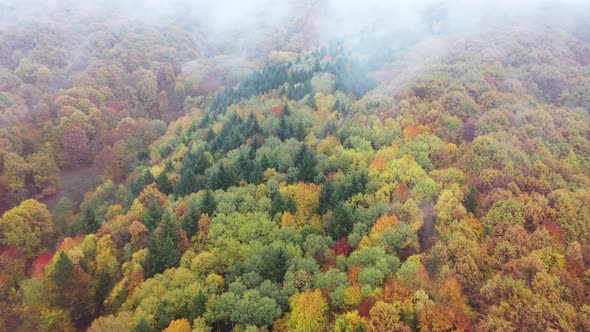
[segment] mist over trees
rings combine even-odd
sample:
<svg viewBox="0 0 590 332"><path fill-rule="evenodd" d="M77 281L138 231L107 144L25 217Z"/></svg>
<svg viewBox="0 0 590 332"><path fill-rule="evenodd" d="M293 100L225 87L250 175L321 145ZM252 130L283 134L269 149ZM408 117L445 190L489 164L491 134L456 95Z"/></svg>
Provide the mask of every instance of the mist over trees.
<svg viewBox="0 0 590 332"><path fill-rule="evenodd" d="M10 0L0 3L0 331L492 331L590 331L590 33L588 4L581 1L353 1L170 1L146 0L97 2Z"/></svg>

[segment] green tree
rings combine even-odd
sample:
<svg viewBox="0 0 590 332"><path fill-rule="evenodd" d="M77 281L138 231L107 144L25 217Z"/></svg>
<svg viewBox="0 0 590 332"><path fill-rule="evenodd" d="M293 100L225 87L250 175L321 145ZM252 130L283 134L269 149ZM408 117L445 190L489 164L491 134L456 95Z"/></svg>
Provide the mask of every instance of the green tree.
<svg viewBox="0 0 590 332"><path fill-rule="evenodd" d="M317 166L317 162L312 152L309 151L305 145L301 145L301 146L294 158L296 166L298 170L296 178L297 181L309 182L313 182L317 174L315 167Z"/></svg>
<svg viewBox="0 0 590 332"><path fill-rule="evenodd" d="M327 230L328 234L334 239L339 239L345 237L352 232L354 221L353 212L350 206L344 203L340 203L335 208L332 213L332 217L328 225Z"/></svg>
<svg viewBox="0 0 590 332"><path fill-rule="evenodd" d="M193 200L189 200L188 204L188 208L182 220L181 227L186 233L190 240L197 232L198 227L197 223L201 216L197 203Z"/></svg>
<svg viewBox="0 0 590 332"><path fill-rule="evenodd" d="M144 212L142 219L144 225L151 231L155 229L161 220L163 212L162 213L162 208L155 198L149 201L147 208Z"/></svg>
<svg viewBox="0 0 590 332"><path fill-rule="evenodd" d="M170 182L166 171L164 170L157 176L155 180L158 186L159 190L163 193L167 195L171 194L173 192L173 188Z"/></svg>
<svg viewBox="0 0 590 332"><path fill-rule="evenodd" d="M57 260L53 268L52 275L52 280L57 284L61 286L65 286L72 282L73 276L73 269L74 267L72 262L68 255L65 252L61 251Z"/></svg>
<svg viewBox="0 0 590 332"><path fill-rule="evenodd" d="M189 304L187 309L189 313L189 320L193 321L196 318L201 316L205 313L206 309L206 305L208 298L206 293L200 288L197 293L193 298Z"/></svg>
<svg viewBox="0 0 590 332"><path fill-rule="evenodd" d="M101 269L95 290L95 298L97 306L97 311L99 312L102 310L104 302L113 287L113 283L109 274L105 269Z"/></svg>
<svg viewBox="0 0 590 332"><path fill-rule="evenodd" d="M135 332L152 332L154 331L152 327L148 321L142 316L137 322L135 326Z"/></svg>
<svg viewBox="0 0 590 332"><path fill-rule="evenodd" d="M201 206L200 211L212 217L217 208L217 204L215 200L214 196L211 190L207 190L201 202Z"/></svg>
<svg viewBox="0 0 590 332"><path fill-rule="evenodd" d="M51 240L54 235L53 224L50 213L45 205L33 199L30 199L23 202L18 206L7 211L0 219L0 243L22 249L26 255L30 257L35 255L51 244Z"/></svg>
<svg viewBox="0 0 590 332"><path fill-rule="evenodd" d="M197 191L198 189L197 181L197 177L192 167L188 166L182 168L180 172L180 177L173 189L174 194L181 197Z"/></svg>
<svg viewBox="0 0 590 332"><path fill-rule="evenodd" d="M87 234L91 234L96 232L101 226L101 224L96 215L93 208L91 207L87 207L82 211L81 222L82 226L82 230Z"/></svg>
<svg viewBox="0 0 590 332"><path fill-rule="evenodd" d="M327 213L326 212L335 208L338 202L338 196L334 185L332 181L327 181L324 185L320 193L319 200L319 205L318 212L321 214Z"/></svg>

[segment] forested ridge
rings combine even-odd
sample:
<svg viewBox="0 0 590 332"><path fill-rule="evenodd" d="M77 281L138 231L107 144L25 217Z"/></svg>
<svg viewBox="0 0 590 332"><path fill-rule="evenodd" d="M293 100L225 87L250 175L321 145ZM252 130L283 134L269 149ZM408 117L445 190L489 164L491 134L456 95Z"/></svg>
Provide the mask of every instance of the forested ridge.
<svg viewBox="0 0 590 332"><path fill-rule="evenodd" d="M77 34L58 26L0 30L0 256L0 331L438 331L590 331L590 54L589 33L528 26L396 43L396 49L368 38L360 49L341 42L322 43L309 37L311 8L306 14L285 24L299 28L274 31L255 47L238 56L228 43L210 40L181 24L163 27L76 23Z"/></svg>

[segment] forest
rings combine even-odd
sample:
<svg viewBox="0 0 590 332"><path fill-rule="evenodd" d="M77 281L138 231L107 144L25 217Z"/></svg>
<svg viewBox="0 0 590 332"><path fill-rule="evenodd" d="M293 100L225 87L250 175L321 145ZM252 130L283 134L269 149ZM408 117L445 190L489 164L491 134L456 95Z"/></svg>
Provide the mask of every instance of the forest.
<svg viewBox="0 0 590 332"><path fill-rule="evenodd" d="M127 17L127 11L114 14L62 3L45 17L20 17L22 9L0 4L0 20L0 38L0 331L256 332L491 331L590 331L590 24L563 25L553 7L521 25L497 24L469 33L457 30L436 0L426 13L428 31L401 29L361 33L355 41L322 35L334 18L326 1L294 1L287 16L280 16L254 37L252 27L220 32L188 15L158 22Z"/></svg>

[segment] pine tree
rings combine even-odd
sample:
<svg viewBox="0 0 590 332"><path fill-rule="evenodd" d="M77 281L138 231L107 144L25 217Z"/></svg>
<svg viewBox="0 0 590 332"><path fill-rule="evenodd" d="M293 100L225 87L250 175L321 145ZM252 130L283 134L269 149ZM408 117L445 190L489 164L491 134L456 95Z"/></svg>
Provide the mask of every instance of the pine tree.
<svg viewBox="0 0 590 332"><path fill-rule="evenodd" d="M294 134L296 138L300 141L303 141L307 135L307 133L304 125L302 121L301 120L297 123L297 127L295 128L295 132Z"/></svg>
<svg viewBox="0 0 590 332"><path fill-rule="evenodd" d="M327 181L324 185L320 193L319 200L319 207L318 209L320 214L324 214L328 211L333 209L337 204L338 200L337 199L337 194L334 185L332 181Z"/></svg>
<svg viewBox="0 0 590 332"><path fill-rule="evenodd" d="M260 130L260 125L254 114L254 112L251 112L249 115L247 122L248 134L248 136L251 136L259 132Z"/></svg>
<svg viewBox="0 0 590 332"><path fill-rule="evenodd" d="M260 167L260 163L256 163L252 172L250 175L249 182L254 184L258 184L262 182L264 175L264 173L261 166Z"/></svg>
<svg viewBox="0 0 590 332"><path fill-rule="evenodd" d="M91 207L87 207L83 210L82 215L82 219L81 219L83 231L87 234L95 233L101 226L101 225L96 216L93 209Z"/></svg>
<svg viewBox="0 0 590 332"><path fill-rule="evenodd" d="M171 209L167 208L162 217L162 221L159 226L164 236L170 237L175 244L180 238L178 231L179 231L179 227L177 222Z"/></svg>
<svg viewBox="0 0 590 332"><path fill-rule="evenodd" d="M194 170L196 174L203 174L205 171L211 164L209 160L203 151L199 151L195 157L191 158L191 163Z"/></svg>
<svg viewBox="0 0 590 332"><path fill-rule="evenodd" d="M284 104L282 111L281 115L282 114L284 116L290 116L291 114L290 108L289 108L288 104Z"/></svg>
<svg viewBox="0 0 590 332"><path fill-rule="evenodd" d="M262 272L262 277L267 280L270 280L276 283L283 283L285 273L287 272L289 260L285 250L281 247L277 248L271 248L265 252L263 259L265 268Z"/></svg>
<svg viewBox="0 0 590 332"><path fill-rule="evenodd" d="M137 322L135 326L135 332L152 332L154 331L152 327L146 319L142 316Z"/></svg>
<svg viewBox="0 0 590 332"><path fill-rule="evenodd" d="M206 309L206 304L208 299L206 295L201 288L199 290L190 303L189 301L188 308L189 315L188 317L191 322L196 318L201 316L205 313Z"/></svg>
<svg viewBox="0 0 590 332"><path fill-rule="evenodd" d="M367 173L365 172L361 172L357 174L354 174L352 177L349 196L352 196L359 193L363 193L365 189L367 181L368 181Z"/></svg>
<svg viewBox="0 0 590 332"><path fill-rule="evenodd" d="M143 224L151 231L155 229L160 222L162 218L162 209L160 205L155 198L149 201L147 208L144 213L142 217Z"/></svg>
<svg viewBox="0 0 590 332"><path fill-rule="evenodd" d="M277 214L277 213L281 213L286 210L285 209L286 202L284 198L279 191L277 193L273 198L271 205L271 215L273 216Z"/></svg>
<svg viewBox="0 0 590 332"><path fill-rule="evenodd" d="M97 307L98 313L102 310L105 300L112 289L113 285L111 278L109 274L105 269L101 269L97 283L95 291L95 296Z"/></svg>
<svg viewBox="0 0 590 332"><path fill-rule="evenodd" d="M288 211L293 214L296 213L297 210L295 202L290 198L285 199L280 192L277 192L273 199L272 203L271 204L271 215L273 215L287 211Z"/></svg>
<svg viewBox="0 0 590 332"><path fill-rule="evenodd" d="M292 130L291 126L287 121L286 117L283 113L280 118L279 128L278 128L277 132L277 136L283 141L289 138L292 134Z"/></svg>
<svg viewBox="0 0 590 332"><path fill-rule="evenodd" d="M148 254L144 263L144 267L146 274L146 278L150 278L159 273L163 272L167 269L177 266L180 261L180 256L177 248L172 238L162 230L160 230L148 241Z"/></svg>
<svg viewBox="0 0 590 332"><path fill-rule="evenodd" d="M477 206L478 206L476 197L477 193L475 186L471 186L465 197L465 206L468 212L470 212L477 216Z"/></svg>
<svg viewBox="0 0 590 332"><path fill-rule="evenodd" d="M182 220L181 227L186 233L189 239L193 237L197 232L198 227L197 223L200 218L200 213L197 205L192 199L188 203L188 207L187 211Z"/></svg>
<svg viewBox="0 0 590 332"><path fill-rule="evenodd" d="M167 195L171 194L174 191L167 175L167 173L165 170L161 172L155 180L158 186L158 189L163 193Z"/></svg>
<svg viewBox="0 0 590 332"><path fill-rule="evenodd" d="M240 178L246 180L247 182L250 178L255 166L253 161L249 159L248 158L245 153L240 153L240 155L237 160L235 165L239 176Z"/></svg>
<svg viewBox="0 0 590 332"><path fill-rule="evenodd" d="M72 282L73 274L73 264L69 256L65 252L61 251L59 256L53 268L52 277L53 281L60 286L64 286Z"/></svg>
<svg viewBox="0 0 590 332"><path fill-rule="evenodd" d="M309 151L305 145L301 145L301 146L295 157L295 165L298 169L297 177L297 181L309 182L313 182L317 174L315 168L317 163L313 154Z"/></svg>
<svg viewBox="0 0 590 332"><path fill-rule="evenodd" d="M236 176L232 169L227 168L223 163L220 163L218 168L211 179L210 184L210 189L221 189L226 190L230 187L236 184Z"/></svg>
<svg viewBox="0 0 590 332"><path fill-rule="evenodd" d="M155 179L151 171L149 169L145 171L144 171L140 180L140 186L143 187L144 187L154 182L155 180Z"/></svg>
<svg viewBox="0 0 590 332"><path fill-rule="evenodd" d="M201 202L201 212L206 214L209 216L213 216L214 213L217 207L217 204L211 190L207 190Z"/></svg>
<svg viewBox="0 0 590 332"><path fill-rule="evenodd" d="M180 178L174 187L174 194L178 196L185 196L189 194L198 190L197 186L197 180L196 175L191 167L183 167L181 171Z"/></svg>
<svg viewBox="0 0 590 332"><path fill-rule="evenodd" d="M335 208L332 213L332 219L328 225L327 232L331 235L333 239L339 239L348 236L352 230L354 221L353 213L351 208L345 203L339 203Z"/></svg>

